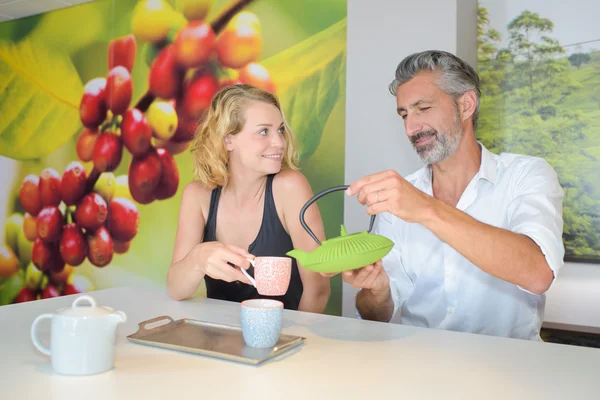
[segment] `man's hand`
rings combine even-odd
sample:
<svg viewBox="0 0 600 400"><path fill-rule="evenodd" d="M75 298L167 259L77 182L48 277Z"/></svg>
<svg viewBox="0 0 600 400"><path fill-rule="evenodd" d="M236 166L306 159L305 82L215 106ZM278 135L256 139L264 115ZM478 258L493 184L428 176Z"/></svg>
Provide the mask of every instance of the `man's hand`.
<svg viewBox="0 0 600 400"><path fill-rule="evenodd" d="M373 264L354 270L342 272L342 279L353 287L361 289L356 298L356 306L362 318L365 319L386 322L392 318L394 307L389 285L389 278L380 260ZM330 277L336 274L322 274Z"/></svg>
<svg viewBox="0 0 600 400"><path fill-rule="evenodd" d="M367 214L372 215L384 212L388 212L407 222L417 222L426 217L432 208L432 204L435 199L419 190L394 171L391 170L366 176L350 185L346 192L349 196L357 194L357 200L362 204L367 206Z"/></svg>
<svg viewBox="0 0 600 400"><path fill-rule="evenodd" d="M342 272L342 279L354 288L367 289L376 292L381 292L387 290L389 285L389 279L384 269L381 260L374 263L376 264L366 266L359 269Z"/></svg>
<svg viewBox="0 0 600 400"><path fill-rule="evenodd" d="M350 284L353 288L366 289L379 293L384 292L389 289L389 278L382 265L382 261L380 260L374 264L365 266L361 268L344 272L341 274L344 281ZM336 273L322 273L323 276L330 277L337 275Z"/></svg>

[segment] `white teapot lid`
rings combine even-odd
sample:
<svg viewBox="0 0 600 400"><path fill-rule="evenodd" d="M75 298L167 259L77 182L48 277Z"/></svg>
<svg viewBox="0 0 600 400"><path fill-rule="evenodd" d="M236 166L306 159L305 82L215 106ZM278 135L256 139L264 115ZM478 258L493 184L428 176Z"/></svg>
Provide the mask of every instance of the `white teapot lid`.
<svg viewBox="0 0 600 400"><path fill-rule="evenodd" d="M110 308L99 306L97 306L95 299L88 295L81 295L72 303L72 307L64 308L58 312L61 316L72 317L99 317L108 315L114 313L114 310ZM80 306L79 304L85 301L90 302L90 306Z"/></svg>

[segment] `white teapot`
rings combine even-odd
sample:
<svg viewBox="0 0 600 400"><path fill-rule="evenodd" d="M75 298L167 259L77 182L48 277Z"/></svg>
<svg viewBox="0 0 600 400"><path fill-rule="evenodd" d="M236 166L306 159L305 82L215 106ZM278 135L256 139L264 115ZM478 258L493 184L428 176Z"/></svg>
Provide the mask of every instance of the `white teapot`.
<svg viewBox="0 0 600 400"><path fill-rule="evenodd" d="M87 375L100 373L112 369L114 365L116 334L117 325L126 321L127 317L123 312L114 310L110 308L97 306L95 301L90 295L82 295L73 302L71 307L61 309L54 313L42 314L35 319L31 327L31 338L36 348L41 352L51 357L52 367L57 373L67 375ZM37 334L38 324L45 319L51 319L51 331L50 348L45 347L39 340ZM83 307L78 304L86 301L92 306Z"/></svg>

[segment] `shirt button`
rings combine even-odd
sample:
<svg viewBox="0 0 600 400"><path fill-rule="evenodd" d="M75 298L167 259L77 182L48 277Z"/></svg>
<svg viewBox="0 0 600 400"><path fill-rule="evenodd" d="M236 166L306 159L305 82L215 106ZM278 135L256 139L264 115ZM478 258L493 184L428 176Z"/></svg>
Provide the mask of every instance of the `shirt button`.
<svg viewBox="0 0 600 400"><path fill-rule="evenodd" d="M447 311L449 314L453 313L454 309L453 307L449 307L448 306Z"/></svg>

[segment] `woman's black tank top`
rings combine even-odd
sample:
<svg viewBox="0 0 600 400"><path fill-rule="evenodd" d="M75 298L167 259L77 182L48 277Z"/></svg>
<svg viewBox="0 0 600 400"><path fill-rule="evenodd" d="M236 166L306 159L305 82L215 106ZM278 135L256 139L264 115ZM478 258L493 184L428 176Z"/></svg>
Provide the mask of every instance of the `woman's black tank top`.
<svg viewBox="0 0 600 400"><path fill-rule="evenodd" d="M272 185L274 175L268 175L264 198L264 209L262 223L258 234L253 243L249 246L248 251L255 256L286 256L287 252L293 249L293 244L289 235L285 230L278 216L273 198ZM228 282L205 276L205 280L208 298L239 302L249 299L262 298L268 298L282 301L286 309L297 310L303 291L303 287L298 269L296 260L292 257L292 267L291 280L287 293L283 296L263 296L258 293L255 287L238 281ZM203 242L216 241L216 221L218 205L222 187L217 187L212 192L208 217L204 232ZM254 277L252 265L248 271Z"/></svg>

